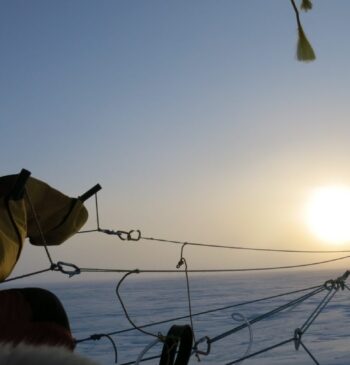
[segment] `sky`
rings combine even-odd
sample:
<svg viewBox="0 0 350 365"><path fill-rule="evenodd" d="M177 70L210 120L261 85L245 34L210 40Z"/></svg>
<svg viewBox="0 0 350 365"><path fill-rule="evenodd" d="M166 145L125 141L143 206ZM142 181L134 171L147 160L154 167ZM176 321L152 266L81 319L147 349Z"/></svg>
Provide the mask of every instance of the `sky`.
<svg viewBox="0 0 350 365"><path fill-rule="evenodd" d="M335 249L310 233L303 218L304 205L314 187L336 184L350 185L349 60L350 4L347 0L315 1L312 11L300 14L304 29L317 54L316 62L302 63L296 60L297 27L292 7L289 0L178 0L174 1L154 0L74 0L0 0L0 85L1 175L14 174L25 168L37 177L70 196L77 196L99 182L104 189L98 194L101 227L117 230L140 229L144 236L184 241L285 249ZM146 268L175 268L180 254L180 246L146 242L122 242L116 237L93 233L88 235L77 235L51 252L54 260L71 262L83 267ZM339 255L300 255L263 254L185 247L189 268L227 268L290 265L325 260ZM44 250L26 243L15 274L48 267ZM96 224L94 206L93 201L87 204L91 216L85 228L94 228ZM344 261L326 268L346 269L348 263Z"/></svg>

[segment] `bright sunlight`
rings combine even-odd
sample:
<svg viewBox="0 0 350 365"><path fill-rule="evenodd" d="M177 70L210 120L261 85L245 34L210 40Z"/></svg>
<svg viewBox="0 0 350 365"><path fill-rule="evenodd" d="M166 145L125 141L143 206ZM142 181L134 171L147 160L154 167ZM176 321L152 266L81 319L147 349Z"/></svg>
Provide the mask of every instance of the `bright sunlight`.
<svg viewBox="0 0 350 365"><path fill-rule="evenodd" d="M311 195L306 207L306 222L312 233L321 240L329 243L340 244L350 241L350 188L342 186L330 186L328 187L322 187L315 189Z"/></svg>

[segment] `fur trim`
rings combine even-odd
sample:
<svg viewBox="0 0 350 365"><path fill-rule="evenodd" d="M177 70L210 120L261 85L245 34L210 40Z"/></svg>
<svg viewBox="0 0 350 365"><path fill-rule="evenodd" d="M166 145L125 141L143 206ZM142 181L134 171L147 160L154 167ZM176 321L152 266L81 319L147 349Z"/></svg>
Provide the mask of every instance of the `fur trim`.
<svg viewBox="0 0 350 365"><path fill-rule="evenodd" d="M9 344L0 343L0 364L5 365L78 365L98 365L97 363L82 356L71 352L63 347L45 346L47 345L37 346L33 346L22 343L16 346Z"/></svg>

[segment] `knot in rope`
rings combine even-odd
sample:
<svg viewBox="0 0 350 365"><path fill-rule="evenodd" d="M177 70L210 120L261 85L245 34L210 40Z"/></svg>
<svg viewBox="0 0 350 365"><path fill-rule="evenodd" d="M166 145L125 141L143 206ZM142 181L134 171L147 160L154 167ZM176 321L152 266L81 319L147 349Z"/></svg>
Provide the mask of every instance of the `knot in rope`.
<svg viewBox="0 0 350 365"><path fill-rule="evenodd" d="M328 280L324 283L324 287L329 291L333 289L337 291L338 290L340 289L343 290L345 289L345 282L343 278L344 277L339 277L336 279L332 279Z"/></svg>
<svg viewBox="0 0 350 365"><path fill-rule="evenodd" d="M182 245L180 253L180 259L177 265L176 266L177 270L178 269L183 265L185 264L186 268L187 271L187 265L186 261L184 257L184 247L189 243L185 242Z"/></svg>
<svg viewBox="0 0 350 365"><path fill-rule="evenodd" d="M294 334L294 345L296 350L298 350L300 346L301 340L301 338L303 334L302 330L300 328L296 328L298 329L295 329Z"/></svg>
<svg viewBox="0 0 350 365"><path fill-rule="evenodd" d="M337 285L338 285L336 280L330 279L331 280L327 280L324 284L324 287L328 290L337 289Z"/></svg>
<svg viewBox="0 0 350 365"><path fill-rule="evenodd" d="M51 264L51 265L50 269L54 271L59 271L64 274L68 275L70 277L77 275L81 273L81 271L79 267L71 263L67 263L59 261L59 262Z"/></svg>
<svg viewBox="0 0 350 365"><path fill-rule="evenodd" d="M177 270L178 269L183 265L185 264L185 259L182 257L181 257L177 265L176 266Z"/></svg>

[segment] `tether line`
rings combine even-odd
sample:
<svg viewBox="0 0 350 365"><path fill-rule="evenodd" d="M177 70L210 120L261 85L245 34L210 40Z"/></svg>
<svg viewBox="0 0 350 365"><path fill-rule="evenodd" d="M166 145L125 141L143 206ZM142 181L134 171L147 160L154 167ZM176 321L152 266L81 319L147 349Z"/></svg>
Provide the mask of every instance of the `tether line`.
<svg viewBox="0 0 350 365"><path fill-rule="evenodd" d="M29 194L26 188L24 188L24 191L30 207L35 223L39 232L40 237L41 241L51 265L53 265L54 264L49 251L47 245L46 239L44 234L39 220L35 209Z"/></svg>
<svg viewBox="0 0 350 365"><path fill-rule="evenodd" d="M190 246L195 246L213 248L239 250L253 251L268 252L292 253L311 253L309 254L317 253L321 254L332 253L350 253L350 250L305 250L285 249L263 248L251 247L230 245L214 244L210 243L196 242L183 241L163 239L162 238L146 237L141 235L141 239L149 241L153 241L167 243L182 245L185 243Z"/></svg>
<svg viewBox="0 0 350 365"><path fill-rule="evenodd" d="M284 345L293 341L294 341L294 338L291 338L280 342L276 344L263 349L246 356L240 358L236 360L225 364L226 365L231 365L236 364L244 360L255 356L271 350Z"/></svg>
<svg viewBox="0 0 350 365"><path fill-rule="evenodd" d="M323 287L323 285L317 285L319 286L314 286L306 288L288 292L278 294L266 297L264 297L252 300L234 304L216 308L194 313L192 313L192 317L213 313L226 310L233 308L247 305L269 300L289 295L296 294L301 292L308 291ZM155 322L147 323L148 324L139 325L138 328L144 328L176 321L184 319L189 318L189 315L175 317L168 319ZM107 333L110 335L116 335L136 330L134 326L129 328ZM91 340L91 336L86 338L78 340L79 342Z"/></svg>
<svg viewBox="0 0 350 365"><path fill-rule="evenodd" d="M350 253L350 250L307 250L285 249L263 248L252 247L232 245L228 245L208 243L198 242L183 241L153 237L143 236L139 230L138 231L136 231L140 233L138 239L132 239L132 241L137 241L141 239L149 241L153 241L166 243L170 243L182 245L186 244L192 246L196 246L212 248L239 250L256 251L264 252L297 253L307 253L311 254L316 253L322 254L335 253ZM95 229L80 231L77 233L85 233L98 232L108 234L116 234L119 230L115 231L108 229L101 229L99 219L99 208L97 196L97 192L95 195L96 225ZM129 232L135 232L133 230Z"/></svg>
<svg viewBox="0 0 350 365"><path fill-rule="evenodd" d="M258 316L250 320L249 319L250 324L253 324L260 321L270 317L288 308L289 307L302 302L311 297L327 289L323 288L325 287L321 287L317 289L300 297L289 302L270 311L264 314ZM210 339L210 343L214 343L247 327L247 323L245 323Z"/></svg>
<svg viewBox="0 0 350 365"><path fill-rule="evenodd" d="M347 259L350 258L350 255L341 257L337 258L328 260L303 264L282 266L271 267L249 268L242 268L220 269L192 269L186 271L189 273L214 273L237 272L262 271L292 269L320 265ZM80 268L81 272L86 272L95 273L100 272L111 273L115 272L124 273L130 272L130 270L124 269L96 268ZM152 270L146 269L138 269L139 273L184 273L186 270L161 269L156 269Z"/></svg>
<svg viewBox="0 0 350 365"><path fill-rule="evenodd" d="M305 322L300 329L302 333L305 333L318 316L328 304L332 299L337 292L336 288L331 290L327 294L319 304L309 317Z"/></svg>
<svg viewBox="0 0 350 365"><path fill-rule="evenodd" d="M1 282L0 283L0 284L4 283L21 279L32 276L36 275L50 271L52 271L52 267L45 269L33 272L26 274L21 275L11 278L6 279Z"/></svg>

